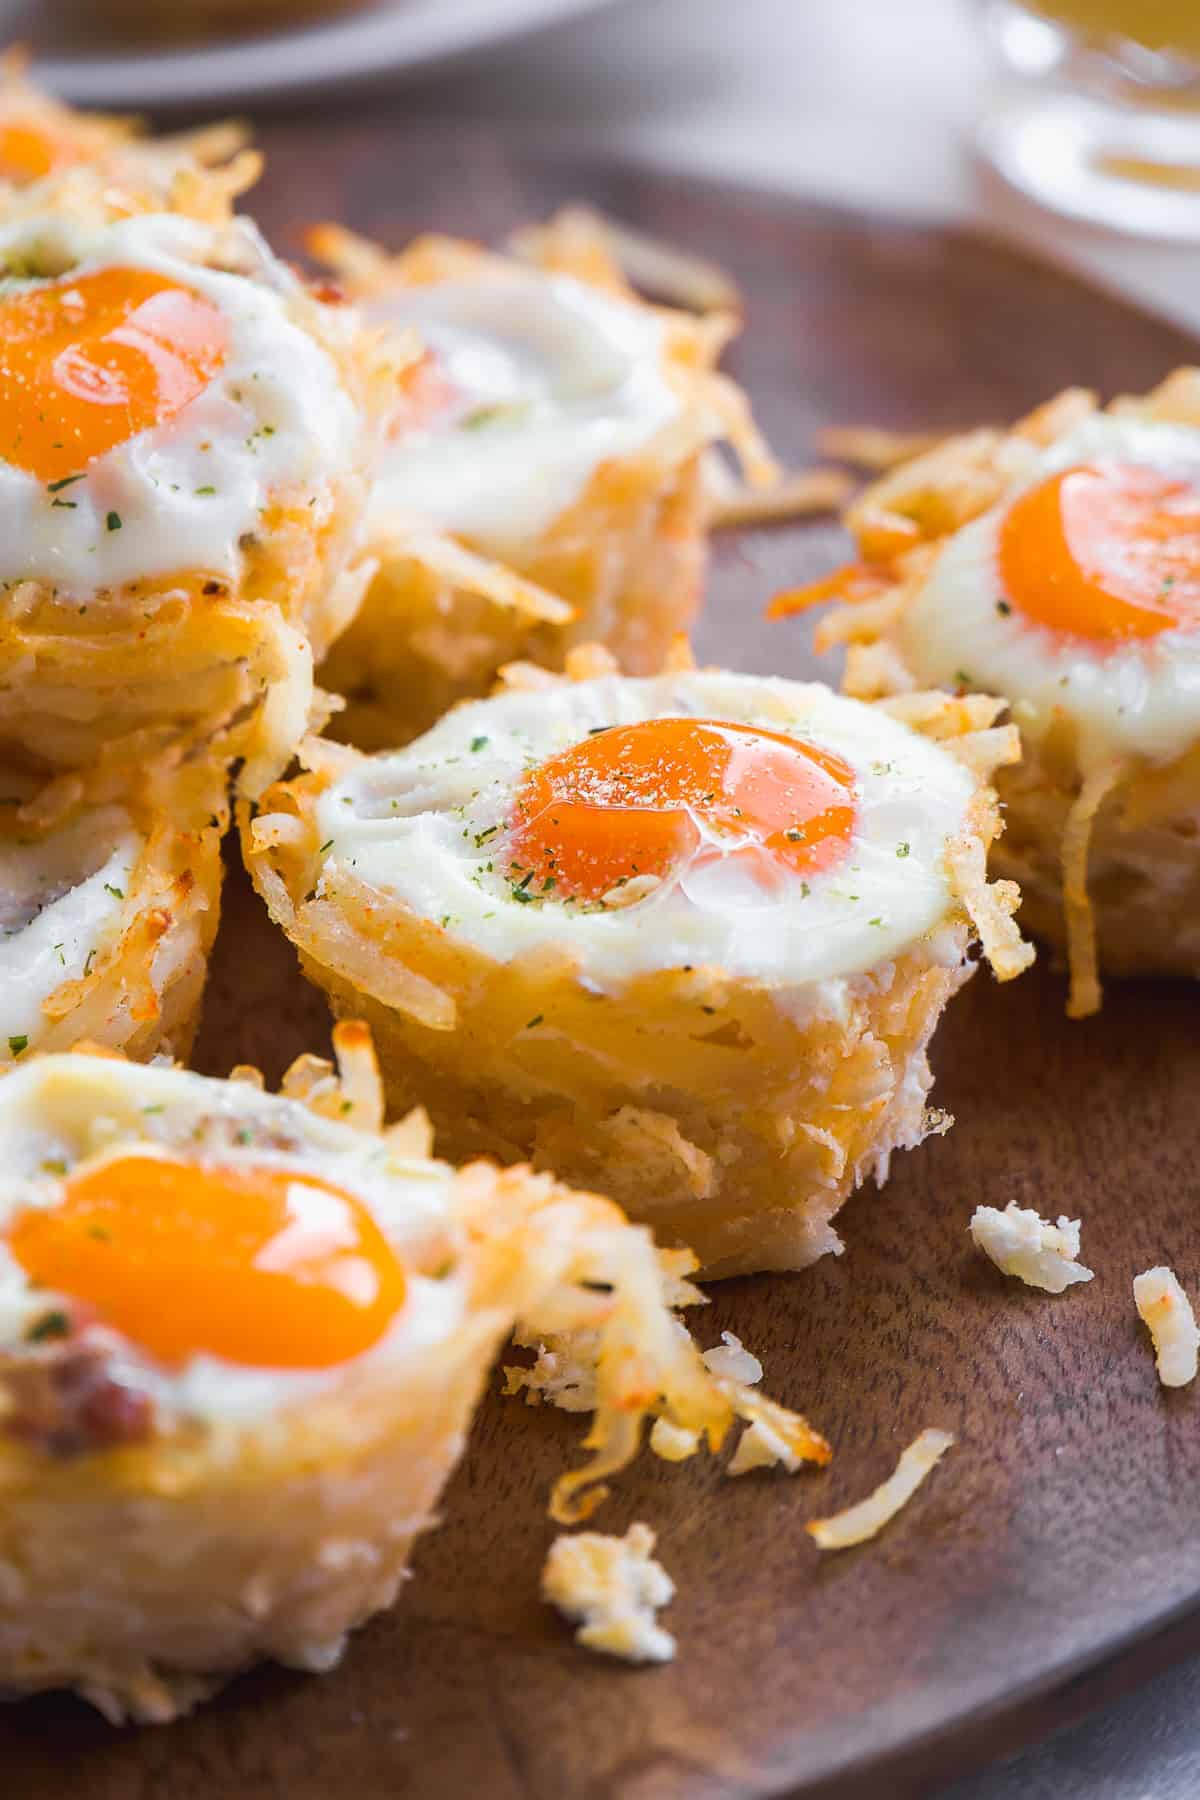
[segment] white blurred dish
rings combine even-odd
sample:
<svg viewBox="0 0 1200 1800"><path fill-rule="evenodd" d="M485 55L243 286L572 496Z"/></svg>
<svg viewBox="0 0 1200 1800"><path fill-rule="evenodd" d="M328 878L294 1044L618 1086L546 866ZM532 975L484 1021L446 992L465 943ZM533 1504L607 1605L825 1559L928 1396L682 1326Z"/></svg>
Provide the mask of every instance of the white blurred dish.
<svg viewBox="0 0 1200 1800"><path fill-rule="evenodd" d="M326 19L308 15L289 28L259 34L241 33L199 43L143 49L98 38L73 36L58 7L41 0L0 0L0 38L32 45L37 79L69 103L139 109L211 103L223 106L328 89L366 77L418 72L612 5L614 0L379 0L350 12L334 12Z"/></svg>

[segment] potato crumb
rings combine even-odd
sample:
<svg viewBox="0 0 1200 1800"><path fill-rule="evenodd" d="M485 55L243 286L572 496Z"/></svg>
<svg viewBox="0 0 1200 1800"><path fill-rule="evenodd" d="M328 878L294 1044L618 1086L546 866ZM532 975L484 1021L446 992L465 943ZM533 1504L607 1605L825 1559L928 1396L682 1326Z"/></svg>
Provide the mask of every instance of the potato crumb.
<svg viewBox="0 0 1200 1800"><path fill-rule="evenodd" d="M893 1474L864 1500L838 1514L808 1523L805 1528L821 1549L832 1550L849 1547L872 1539L907 1503L955 1440L952 1434L938 1429L925 1429L904 1451Z"/></svg>
<svg viewBox="0 0 1200 1800"><path fill-rule="evenodd" d="M977 1207L968 1226L975 1244L1004 1274L1016 1277L1028 1285L1057 1295L1073 1284L1093 1280L1093 1272L1077 1262L1080 1248L1080 1222L1060 1216L1055 1226L1042 1219L1035 1210L1021 1208L1011 1201L1003 1211L987 1206Z"/></svg>
<svg viewBox="0 0 1200 1800"><path fill-rule="evenodd" d="M651 1451L661 1459L671 1462L682 1462L696 1452L699 1446L700 1434L698 1430L676 1426L662 1416L655 1420L650 1434L649 1443Z"/></svg>
<svg viewBox="0 0 1200 1800"><path fill-rule="evenodd" d="M781 1464L789 1473L794 1473L801 1465L802 1460L781 1434L773 1430L769 1422L759 1419L747 1425L727 1466L726 1474L736 1477L760 1467L773 1467Z"/></svg>
<svg viewBox="0 0 1200 1800"><path fill-rule="evenodd" d="M579 1623L575 1640L585 1647L634 1662L665 1662L675 1657L675 1639L658 1625L653 1614L673 1598L675 1585L660 1564L651 1558L656 1536L646 1524L635 1521L623 1538L594 1532L559 1535L550 1548L542 1575L542 1597L568 1618Z"/></svg>
<svg viewBox="0 0 1200 1800"><path fill-rule="evenodd" d="M722 1331L722 1343L703 1353L703 1361L711 1374L718 1377L725 1377L751 1386L761 1381L763 1374L763 1365L742 1343L734 1334L728 1331Z"/></svg>
<svg viewBox="0 0 1200 1800"><path fill-rule="evenodd" d="M1172 1270L1159 1265L1136 1276L1133 1282L1134 1301L1139 1315L1150 1331L1154 1346L1159 1380L1165 1387L1178 1387L1190 1383L1197 1375L1200 1335L1191 1303Z"/></svg>

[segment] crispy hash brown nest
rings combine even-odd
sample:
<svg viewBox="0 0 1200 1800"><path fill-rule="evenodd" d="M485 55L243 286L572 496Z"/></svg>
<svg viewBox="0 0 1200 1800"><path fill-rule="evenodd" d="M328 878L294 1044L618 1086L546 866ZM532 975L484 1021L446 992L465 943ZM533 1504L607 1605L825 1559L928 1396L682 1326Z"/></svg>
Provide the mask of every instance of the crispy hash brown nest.
<svg viewBox="0 0 1200 1800"><path fill-rule="evenodd" d="M257 179L261 158L245 148L246 128L232 120L177 134L147 137L137 117L79 111L63 103L28 80L26 53L10 49L0 59L0 211L6 215L31 200L43 206L50 183L56 204L90 203L117 211L166 207L212 217Z"/></svg>
<svg viewBox="0 0 1200 1800"><path fill-rule="evenodd" d="M167 1721L261 1656L320 1671L338 1661L347 1632L394 1599L416 1534L430 1526L440 1489L462 1450L474 1407L501 1339L517 1326L522 1341L571 1344L588 1365L591 1461L558 1480L549 1510L562 1523L584 1519L604 1497L603 1478L629 1463L652 1414L716 1452L737 1417L771 1432L789 1466L829 1460L829 1446L801 1419L728 1374L711 1374L671 1308L703 1299L684 1279L695 1259L661 1252L607 1200L569 1190L546 1175L477 1163L457 1173L429 1163L429 1123L417 1114L382 1135L379 1152L397 1173L439 1173L450 1185L450 1218L430 1236L427 1271L445 1275L447 1257L465 1283L465 1316L444 1342L416 1347L382 1373L351 1363L335 1387L256 1420L148 1419L134 1408L99 1405L106 1367L87 1364L87 1341L61 1338L0 1350L0 1563L6 1602L0 1621L0 1683L25 1692L70 1684L113 1720ZM364 1027L344 1022L334 1033L341 1077L315 1056L298 1059L282 1083L293 1114L271 1099L270 1130L304 1141L294 1116L300 1102L323 1119L323 1142L382 1130L382 1089ZM85 1158L95 1111L81 1082L57 1059L23 1072L50 1085ZM139 1123L116 1117L105 1128L136 1142ZM225 1090L262 1079L242 1068Z"/></svg>
<svg viewBox="0 0 1200 1800"><path fill-rule="evenodd" d="M251 792L278 773L309 724L314 706L313 667L356 610L374 566L362 554L361 530L382 422L394 405L395 378L409 352L398 338L383 346L378 334L361 330L348 309L324 306L299 287L286 298L289 317L327 352L362 421L357 457L345 470L324 472L315 506L303 485L277 490L238 545L238 572L232 581L197 570L140 579L80 596L32 579L0 585L0 745L51 770L93 766L115 771L144 765L163 754L211 744L213 757L244 759L241 784ZM212 266L254 277L257 253L221 200L213 218L200 205L193 214L212 227Z"/></svg>
<svg viewBox="0 0 1200 1800"><path fill-rule="evenodd" d="M364 748L394 747L423 732L457 700L486 694L503 665L519 658L561 670L568 647L591 640L608 646L631 675L656 672L674 635L688 627L698 607L707 554L706 454L717 439L728 438L753 483L768 486L777 471L752 423L745 395L715 367L740 321L728 301L700 316L643 302L623 274L602 225L591 215L569 209L544 226L518 233L515 248L523 260L549 273L563 273L657 316L663 327L663 371L680 398L680 413L638 452L602 462L576 500L512 561L497 562L466 541L405 522L378 529L369 548L380 564L364 605L319 672L322 684L345 697L346 709L334 723L334 735ZM315 230L311 246L337 273L353 299L368 304L393 292L453 280L495 281L512 263L471 243L435 236L421 237L395 258L337 226Z"/></svg>
<svg viewBox="0 0 1200 1800"><path fill-rule="evenodd" d="M1019 897L1012 883L986 884L985 857L1000 827L990 773L1019 754L1015 729L993 727L1000 701L933 694L903 696L886 709L964 762L978 782L966 832L949 853L954 907L937 944L921 939L893 963L846 981L847 1004L799 1016L791 997L762 982L734 979L713 968L667 969L632 978L617 995L596 995L567 954L546 949L500 963L339 865L315 894L320 857L316 799L357 754L313 740L300 753L310 772L268 790L256 819L243 819L243 849L254 883L338 1016L364 1016L372 1026L392 1107L427 1106L441 1150L456 1158L481 1152L505 1162L526 1157L578 1184L599 1187L652 1227L660 1242L691 1245L708 1276L798 1268L841 1245L829 1221L867 1173L885 1180L890 1155L947 1124L925 1107L931 1076L925 1051L942 1008L972 971L965 952L976 935L1000 978L1018 973L1033 956L1010 918ZM567 679L595 673L595 652L572 652ZM550 684L564 678L517 668L506 679ZM553 1032L530 1032L528 1021L552 1017Z"/></svg>
<svg viewBox="0 0 1200 1800"><path fill-rule="evenodd" d="M225 766L200 762L177 767L162 763L133 785L102 774L61 776L24 804L16 800L0 800L0 858L6 843L48 843L96 809L119 805L143 841L121 902L119 931L114 940L101 946L79 978L64 979L43 1003L43 1025L24 1042L0 1043L0 1072L14 1053L64 1051L85 1039L143 1062L164 1051L183 1060L190 1052L199 1021L208 959L219 921L222 878L221 840L229 820Z"/></svg>
<svg viewBox="0 0 1200 1800"><path fill-rule="evenodd" d="M1070 971L1069 1015L1085 1017L1101 1005L1099 974L1200 976L1200 855L1197 851L1196 815L1200 797L1200 743L1165 765L1130 754L1085 770L1072 718L1060 714L1036 741L1025 735L1022 761L997 772L996 784L1007 826L991 852L993 870L1022 888L1022 921L1034 935L1065 949ZM1006 431L978 430L949 440L888 473L865 491L847 513L846 523L857 540L861 561L775 605L780 614L831 599L841 602L819 621L816 647L848 646L843 691L864 700L905 694L918 685L903 653L901 622L947 537L1003 499L1011 484L1026 474L1033 457L1098 409L1094 394L1069 389ZM1180 369L1146 397L1117 399L1107 411L1118 417L1200 426L1200 370Z"/></svg>

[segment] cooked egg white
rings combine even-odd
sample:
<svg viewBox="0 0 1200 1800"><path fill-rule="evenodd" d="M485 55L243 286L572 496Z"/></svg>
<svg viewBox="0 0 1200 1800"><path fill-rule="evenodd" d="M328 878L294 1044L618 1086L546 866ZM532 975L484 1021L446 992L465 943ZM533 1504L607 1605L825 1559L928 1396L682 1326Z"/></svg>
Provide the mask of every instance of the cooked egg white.
<svg viewBox="0 0 1200 1800"><path fill-rule="evenodd" d="M240 566L239 540L257 527L262 509L285 492L320 525L330 505L328 477L353 467L361 429L355 406L328 351L289 317L287 300L299 290L295 277L275 259L252 223L242 217L219 230L183 217L140 214L103 227L49 214L0 224L0 301L45 285L27 274L31 267L56 278L114 268L144 269L187 286L217 305L229 334L223 366L173 420L137 433L88 463L70 483L47 484L2 457L20 418L7 418L0 433L0 583L32 579L74 595L86 595L145 577L200 570L232 581ZM331 308L330 330L347 328Z"/></svg>
<svg viewBox="0 0 1200 1800"><path fill-rule="evenodd" d="M43 1020L42 1005L64 981L82 978L93 960L119 936L126 897L143 841L122 808L111 806L94 809L46 838L24 842L19 835L0 834L0 1061L12 1053L12 1046L34 1045Z"/></svg>
<svg viewBox="0 0 1200 1800"><path fill-rule="evenodd" d="M381 325L415 328L436 359L436 381L446 389L426 421L398 436L387 452L373 498L371 523L381 529L394 522L418 520L464 536L495 554L515 551L540 535L581 494L600 463L636 451L679 414L680 402L663 373L662 328L653 312L600 292L569 276L513 269L481 279L443 282L391 293L368 308L368 316Z"/></svg>
<svg viewBox="0 0 1200 1800"><path fill-rule="evenodd" d="M1099 645L1045 628L1007 603L998 568L998 535L1005 512L1017 495L1052 473L1095 458L1113 458L1169 471L1200 485L1200 431L1179 425L1095 415L1039 456L1001 504L957 532L942 549L932 571L904 613L900 627L905 658L921 685L962 686L1007 696L1021 731L1035 743L1057 716L1067 713L1078 725L1081 764L1086 770L1115 755L1136 754L1155 760L1173 760L1200 736L1200 630L1169 629L1149 639Z"/></svg>
<svg viewBox="0 0 1200 1800"><path fill-rule="evenodd" d="M195 1418L211 1425L248 1423L304 1404L307 1397L361 1374L365 1377L450 1335L466 1313L466 1288L454 1265L453 1174L445 1165L403 1158L379 1138L316 1115L300 1103L262 1092L249 1084L213 1080L183 1070L82 1056L52 1056L20 1066L0 1080L0 1348L21 1341L36 1319L69 1300L42 1286L35 1290L5 1241L16 1212L31 1205L51 1208L62 1201L65 1181L83 1162L102 1153L176 1155L233 1169L294 1171L301 1201L305 1179L333 1184L365 1204L404 1266L404 1301L380 1340L353 1361L313 1370L252 1367L196 1353L179 1369L162 1367L129 1340L117 1339L110 1374L151 1395L167 1416Z"/></svg>
<svg viewBox="0 0 1200 1800"><path fill-rule="evenodd" d="M614 990L640 974L685 966L711 966L736 976L797 988L871 970L940 928L953 905L944 859L948 842L962 832L975 783L953 756L876 710L813 685L712 671L695 671L643 680L611 676L539 690L514 692L457 708L424 737L400 752L363 760L319 798L318 826L325 849L324 875L343 867L502 962L540 946L558 945L575 957L583 980ZM517 788L525 771L603 727L678 715L748 724L811 742L845 759L856 776L857 827L840 864L804 879L785 869L768 893L729 860L711 861L664 881L643 899L615 908L582 906L545 896L529 901L506 877L505 844Z"/></svg>

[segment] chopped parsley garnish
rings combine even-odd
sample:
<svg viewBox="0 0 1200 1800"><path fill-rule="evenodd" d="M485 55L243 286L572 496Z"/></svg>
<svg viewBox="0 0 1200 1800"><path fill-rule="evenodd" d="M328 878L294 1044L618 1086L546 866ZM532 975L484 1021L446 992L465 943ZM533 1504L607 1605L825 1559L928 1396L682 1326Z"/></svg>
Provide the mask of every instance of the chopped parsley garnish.
<svg viewBox="0 0 1200 1800"><path fill-rule="evenodd" d="M499 830L499 825L493 825L476 834L474 838L475 847L479 848Z"/></svg>
<svg viewBox="0 0 1200 1800"><path fill-rule="evenodd" d="M122 529L123 522L119 513L115 511L108 511L106 519L106 524L108 532L113 532Z"/></svg>
<svg viewBox="0 0 1200 1800"><path fill-rule="evenodd" d="M211 496L216 494L216 487L210 484L198 487L193 491L198 496Z"/></svg>
<svg viewBox="0 0 1200 1800"><path fill-rule="evenodd" d="M10 1053L14 1058L18 1057L27 1049L29 1040L27 1034L19 1034L8 1037L8 1044Z"/></svg>
<svg viewBox="0 0 1200 1800"><path fill-rule="evenodd" d="M51 493L57 493L83 479L83 473L68 476L47 484L47 491Z"/></svg>
<svg viewBox="0 0 1200 1800"><path fill-rule="evenodd" d="M470 749L474 754L480 751L489 743L489 738L485 735L481 735L473 738L470 744Z"/></svg>
<svg viewBox="0 0 1200 1800"><path fill-rule="evenodd" d="M157 1114L165 1111L165 1103L157 1103L155 1104L147 1105L142 1108L143 1114Z"/></svg>
<svg viewBox="0 0 1200 1800"><path fill-rule="evenodd" d="M104 890L119 900L123 900L125 897L124 891L112 884L106 882L104 885Z"/></svg>
<svg viewBox="0 0 1200 1800"><path fill-rule="evenodd" d="M70 1321L66 1313L60 1310L54 1310L41 1315L30 1327L26 1333L26 1340L32 1343L39 1343L68 1336L70 1332Z"/></svg>
<svg viewBox="0 0 1200 1800"><path fill-rule="evenodd" d="M61 965L65 966L65 958L63 954L64 945L60 942L53 946Z"/></svg>
<svg viewBox="0 0 1200 1800"><path fill-rule="evenodd" d="M958 684L965 687L970 687L972 684L972 678L968 671L958 670L955 675L955 679Z"/></svg>
<svg viewBox="0 0 1200 1800"><path fill-rule="evenodd" d="M247 1127L241 1127L234 1134L236 1142L241 1145L249 1145L253 1140L253 1133L251 1129Z"/></svg>
<svg viewBox="0 0 1200 1800"><path fill-rule="evenodd" d="M1002 598L997 600L996 605L996 611L1003 616L1011 615L1012 609L1011 603L1007 600Z"/></svg>
<svg viewBox="0 0 1200 1800"><path fill-rule="evenodd" d="M544 1015L539 1013L528 1021L525 1029L532 1029L539 1025L543 1022Z"/></svg>
<svg viewBox="0 0 1200 1800"><path fill-rule="evenodd" d="M897 857L903 859L909 857L911 847L909 841L904 841L897 845L896 854Z"/></svg>
<svg viewBox="0 0 1200 1800"><path fill-rule="evenodd" d="M95 948L89 950L84 969L84 975L86 976L90 973L93 960L96 954Z"/></svg>
<svg viewBox="0 0 1200 1800"><path fill-rule="evenodd" d="M43 1172L61 1176L67 1174L67 1164L64 1159L56 1158L49 1158L43 1160L40 1166Z"/></svg>
<svg viewBox="0 0 1200 1800"><path fill-rule="evenodd" d="M60 497L56 497L51 503L52 507L74 510L76 509L76 503L68 500L64 500Z"/></svg>
<svg viewBox="0 0 1200 1800"><path fill-rule="evenodd" d="M333 846L334 840L330 839L324 842L319 848L318 854L324 855Z"/></svg>

